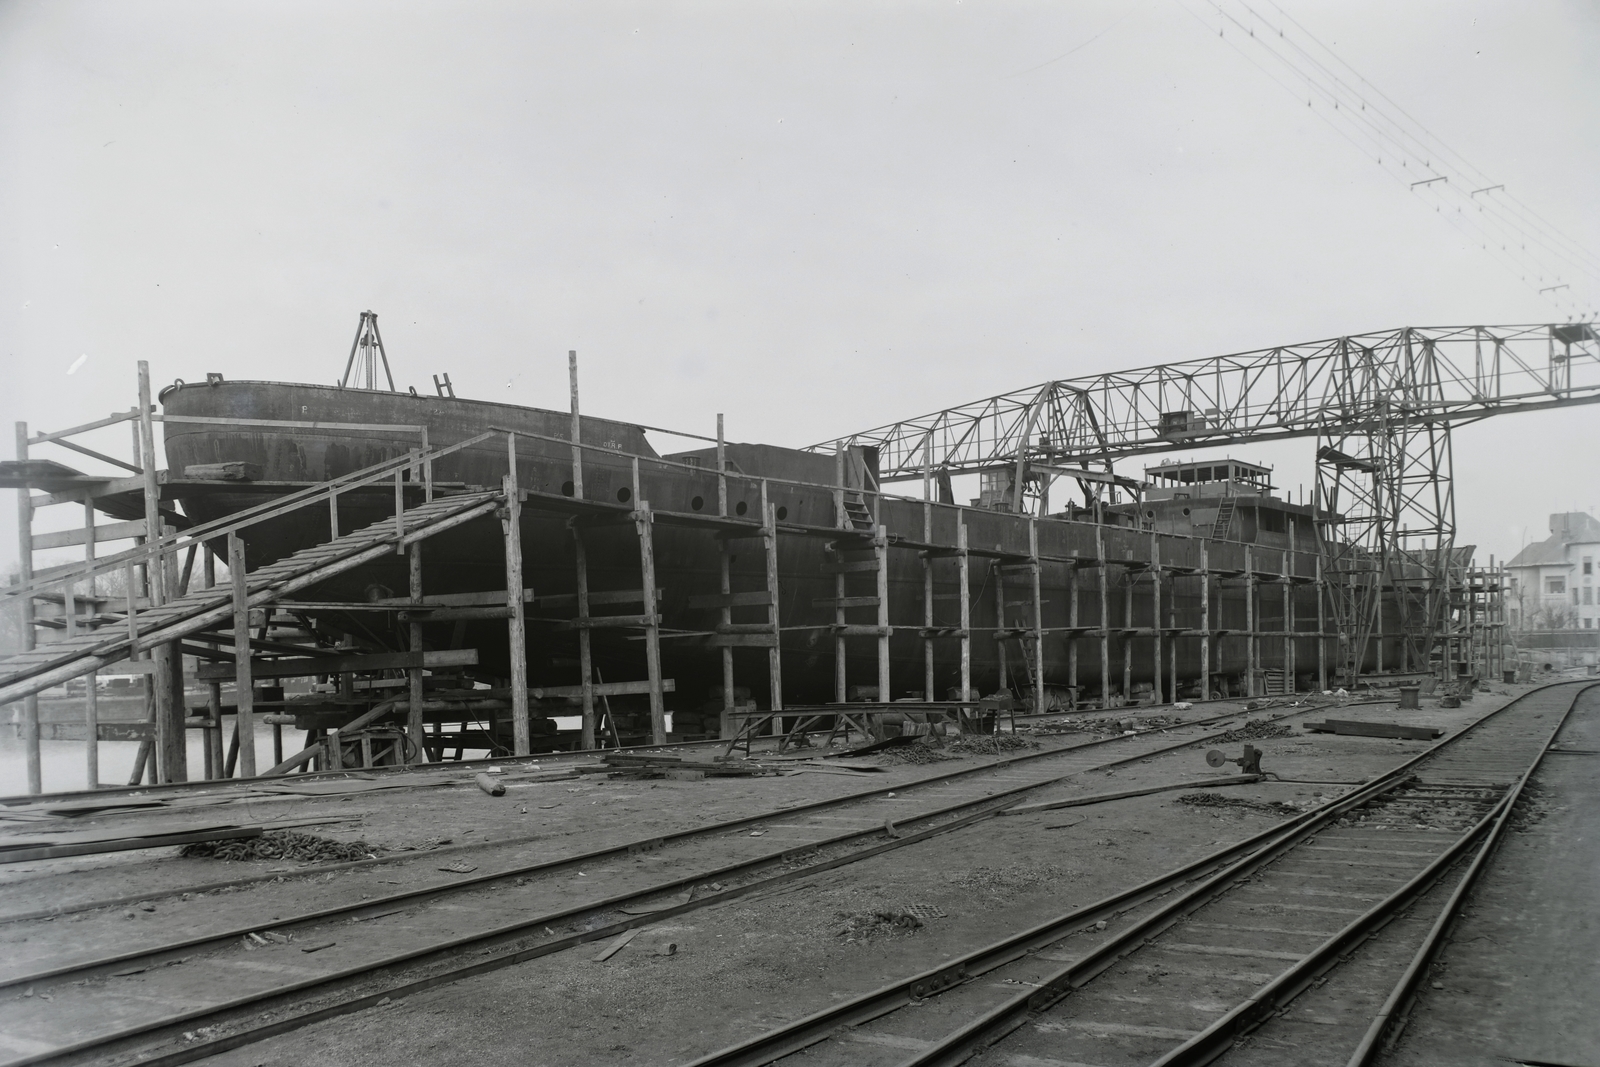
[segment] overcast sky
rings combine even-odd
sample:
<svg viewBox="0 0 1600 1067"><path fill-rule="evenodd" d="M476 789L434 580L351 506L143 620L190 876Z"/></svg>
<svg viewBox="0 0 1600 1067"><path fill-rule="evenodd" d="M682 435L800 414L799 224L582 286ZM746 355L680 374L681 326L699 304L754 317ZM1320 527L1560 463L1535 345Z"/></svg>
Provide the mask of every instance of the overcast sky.
<svg viewBox="0 0 1600 1067"><path fill-rule="evenodd" d="M1206 0L1129 3L566 3L18 2L0 3L0 416L54 429L132 406L136 359L150 359L158 382L204 375L334 382L362 309L376 310L402 387L448 370L461 395L562 408L568 348L580 351L587 412L710 433L724 410L732 438L802 445L1038 381L1399 326L1563 321L1567 313L1477 247L1232 45ZM1589 250L1600 249L1600 6L1559 0L1281 3L1298 22L1409 114ZM1460 538L1502 558L1543 533L1548 512L1600 506L1593 454L1600 408L1490 420L1455 435ZM1312 481L1309 444L1232 451L1273 463L1289 488ZM0 562L15 559L14 532L6 522Z"/></svg>

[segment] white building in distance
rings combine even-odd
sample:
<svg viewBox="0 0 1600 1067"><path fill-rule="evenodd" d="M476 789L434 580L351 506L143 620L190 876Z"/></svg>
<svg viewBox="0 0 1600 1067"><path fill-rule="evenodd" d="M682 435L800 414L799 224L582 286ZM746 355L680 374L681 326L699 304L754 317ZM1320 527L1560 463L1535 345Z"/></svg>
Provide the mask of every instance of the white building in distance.
<svg viewBox="0 0 1600 1067"><path fill-rule="evenodd" d="M1509 580L1507 603L1509 628L1516 630L1598 629L1600 609L1596 602L1596 565L1600 560L1600 520L1584 512L1553 513L1549 518L1550 538L1527 546L1505 565Z"/></svg>

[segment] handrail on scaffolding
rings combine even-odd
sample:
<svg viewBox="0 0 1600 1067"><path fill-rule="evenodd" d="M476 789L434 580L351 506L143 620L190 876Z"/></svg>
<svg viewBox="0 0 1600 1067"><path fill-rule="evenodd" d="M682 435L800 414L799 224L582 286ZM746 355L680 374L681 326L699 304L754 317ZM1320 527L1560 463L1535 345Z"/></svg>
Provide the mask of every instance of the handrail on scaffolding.
<svg viewBox="0 0 1600 1067"><path fill-rule="evenodd" d="M79 581L164 553L211 541L272 518L332 499L343 493L377 483L393 475L422 467L426 473L422 483L431 491L433 463L439 459L495 436L492 430L457 443L424 452L413 451L284 495L199 526L157 537L147 537L145 544L110 556L101 557L82 567L0 590L0 596L7 599L37 592L53 585Z"/></svg>

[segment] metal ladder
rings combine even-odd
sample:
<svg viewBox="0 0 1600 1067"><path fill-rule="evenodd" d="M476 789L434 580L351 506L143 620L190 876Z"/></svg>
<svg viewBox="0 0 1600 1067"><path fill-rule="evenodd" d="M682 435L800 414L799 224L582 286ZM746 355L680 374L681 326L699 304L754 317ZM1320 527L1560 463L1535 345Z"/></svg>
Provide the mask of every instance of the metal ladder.
<svg viewBox="0 0 1600 1067"><path fill-rule="evenodd" d="M1235 510L1235 497L1225 497L1219 508L1212 532L1212 538L1219 540L1225 538L1231 527Z"/></svg>

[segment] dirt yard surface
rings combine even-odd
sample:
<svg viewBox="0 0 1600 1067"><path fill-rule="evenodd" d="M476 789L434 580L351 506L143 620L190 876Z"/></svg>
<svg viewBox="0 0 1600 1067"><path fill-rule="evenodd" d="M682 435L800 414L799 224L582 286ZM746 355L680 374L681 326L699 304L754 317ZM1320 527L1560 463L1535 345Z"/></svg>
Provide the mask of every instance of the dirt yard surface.
<svg viewBox="0 0 1600 1067"><path fill-rule="evenodd" d="M1418 1002L1392 1062L1407 1067L1471 1067L1523 1062L1581 1066L1600 1062L1600 1012L1596 1011L1595 991L1600 988L1600 920L1595 904L1600 877L1600 837L1596 833L1596 816L1600 811L1600 693L1593 692L1579 701L1560 738L1526 788L1493 861L1480 880L1419 993Z"/></svg>
<svg viewBox="0 0 1600 1067"><path fill-rule="evenodd" d="M1246 741L1263 751L1262 769L1278 778L1202 791L1229 802L1195 800L1193 788L981 821L922 842L649 925L606 962L594 962L601 944L583 945L222 1054L207 1062L234 1065L544 1064L681 1063L1116 892L1331 798L1423 751L1430 743L1304 732L1301 722L1331 717L1437 726L1452 734L1527 689L1497 685L1460 708L1397 712L1393 703L1245 708L1242 703L1127 709L1113 717L1063 717L1019 726L1020 736L1049 750L1154 726L1163 744L1239 730L1218 747L1235 759ZM0 865L0 978L35 972L45 966L460 878L451 864L488 872L569 856L719 820L771 813L759 829L781 843L785 807L857 793L863 798L838 812L842 821L889 823L953 793L931 777L995 762L996 756L946 745L925 761L893 756L826 763L881 766L880 771L649 781L611 779L603 773L551 780L550 773L593 757L547 757L502 764L506 795L491 798L475 786L472 769L443 765L410 775L344 779L332 795L259 792L261 783L217 786L186 794L109 795L119 803L166 796L168 806L65 818L36 809L0 809L0 831L8 838L67 830L144 832L229 823L293 831L372 849L365 861L183 858L174 847ZM729 862L744 833L597 863L499 890L547 907ZM1026 804L1237 775L1237 767L1208 768L1203 744L1145 758L1114 769L1079 773L1019 797ZM1019 768L1001 766L983 776L998 791L1023 778ZM1056 946L1077 955L1099 935L1089 931ZM441 925L470 903L427 910ZM56 918L5 919L47 909L66 909ZM1117 743L1097 748L1100 763L1118 758ZM1181 723L1221 714L1229 717L1203 728ZM937 997L917 1010L938 1013Z"/></svg>

